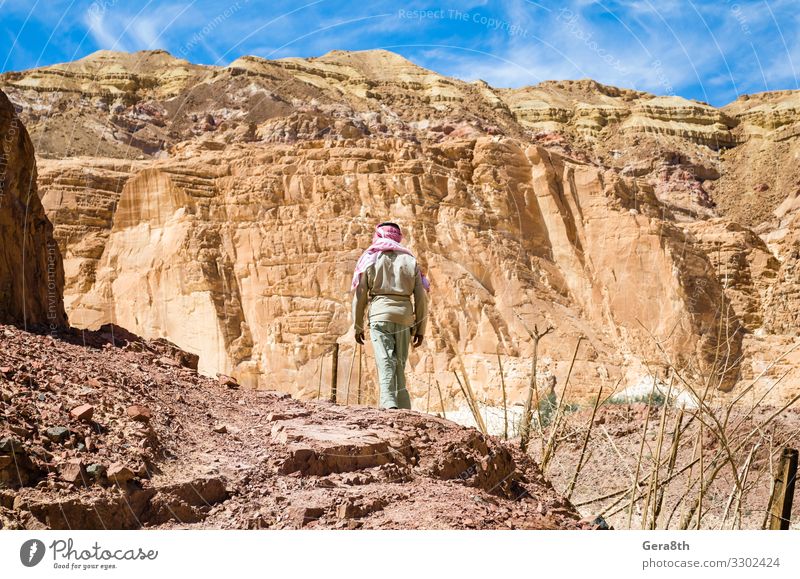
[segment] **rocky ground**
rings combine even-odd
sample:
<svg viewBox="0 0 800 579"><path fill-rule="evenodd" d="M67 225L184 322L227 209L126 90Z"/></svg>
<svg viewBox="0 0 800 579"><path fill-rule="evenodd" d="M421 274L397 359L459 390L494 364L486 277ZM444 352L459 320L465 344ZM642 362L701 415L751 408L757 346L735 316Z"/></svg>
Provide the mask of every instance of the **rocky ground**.
<svg viewBox="0 0 800 579"><path fill-rule="evenodd" d="M197 359L162 340L145 341L117 327L107 326L96 332L68 330L56 336L26 332L9 325L0 326L0 528L286 528L479 529L502 528L568 529L591 528L542 476L536 464L512 444L427 414L298 401L280 392L244 390L224 375L215 380L196 374Z"/></svg>

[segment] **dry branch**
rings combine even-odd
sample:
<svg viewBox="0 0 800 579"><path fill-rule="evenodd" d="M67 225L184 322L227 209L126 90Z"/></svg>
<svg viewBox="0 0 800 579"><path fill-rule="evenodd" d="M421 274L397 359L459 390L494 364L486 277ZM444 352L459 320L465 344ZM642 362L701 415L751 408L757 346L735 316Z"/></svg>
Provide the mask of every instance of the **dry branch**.
<svg viewBox="0 0 800 579"><path fill-rule="evenodd" d="M556 437L560 424L562 410L572 371L581 343L584 337L579 335L575 348L568 371L564 386L556 408L556 414L552 422L551 427L550 436L544 453L542 457L540 466L543 473L545 473L555 451Z"/></svg>
<svg viewBox="0 0 800 579"><path fill-rule="evenodd" d="M538 348L539 342L542 338L553 331L554 327L550 325L542 332L538 331L538 326L534 325L533 331L529 329L519 313L515 311L515 314L533 341L533 348L530 381L523 412L522 421L520 425L520 446L523 451L527 451L527 447L530 437L530 427L532 420L532 411L533 397L535 396L538 424L541 434L542 423L542 419L538 394L537 377ZM540 436L540 441L542 446L541 452L544 456L544 443L543 436Z"/></svg>
<svg viewBox="0 0 800 579"><path fill-rule="evenodd" d="M598 407L602 396L603 387L602 384L600 390L598 393L587 428L578 462L573 476L565 495L567 499L570 499L573 492L584 463L583 463Z"/></svg>
<svg viewBox="0 0 800 579"><path fill-rule="evenodd" d="M508 440L508 422L507 399L506 387L504 377L504 372L501 357L498 350L497 355L501 383L503 404L504 432L504 439Z"/></svg>

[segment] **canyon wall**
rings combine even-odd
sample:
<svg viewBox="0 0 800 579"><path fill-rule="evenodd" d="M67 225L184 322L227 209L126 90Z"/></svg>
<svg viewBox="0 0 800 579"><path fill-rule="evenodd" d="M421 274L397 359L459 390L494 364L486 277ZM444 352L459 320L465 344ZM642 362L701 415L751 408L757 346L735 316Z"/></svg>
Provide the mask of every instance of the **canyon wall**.
<svg viewBox="0 0 800 579"><path fill-rule="evenodd" d="M663 208L650 188L612 172L512 138L483 137L434 145L413 144L401 139L320 141L254 146L239 144L208 150L201 144L185 146L170 159L131 167L106 228L88 227L66 239L68 270L74 273L66 294L73 324L94 328L111 321L143 336L166 336L183 348L199 354L201 372L231 374L247 385L264 388L291 388L305 398L317 395L320 360L334 341L342 342L341 392L345 392L353 346L349 315L349 281L355 260L369 242L374 224L389 216L400 223L432 282L430 329L426 347L411 353L411 390L418 404L427 403L428 383L438 380L450 405L461 395L452 375L457 351L462 355L480 399L499 405L496 353L503 354L512 401L520 400L527 380L531 344L524 324L554 325L555 335L541 342L542 372L562 378L578 336L587 337L574 369L574 396L589 398L600 382L641 379L649 365L661 373L666 361L657 347L657 339L676 366L694 371L706 370L713 356L720 322L737 323L722 316L722 289L705 254L695 249L685 233L662 217ZM69 218L54 199L65 199L66 183L49 175L70 173L62 160L54 170L49 164L43 178L50 186L43 199L57 224ZM95 176L116 170L105 163L87 169L100 192L110 182ZM374 383L371 363L364 379L371 397ZM78 249L91 238L95 254ZM729 345L737 354L741 339L735 338Z"/></svg>
<svg viewBox="0 0 800 579"><path fill-rule="evenodd" d="M60 251L53 237L53 228L46 215L37 193L36 168L33 146L25 128L5 94L0 90L0 323L17 323L26 327L47 325L53 329L60 328L67 322L62 297L64 277Z"/></svg>

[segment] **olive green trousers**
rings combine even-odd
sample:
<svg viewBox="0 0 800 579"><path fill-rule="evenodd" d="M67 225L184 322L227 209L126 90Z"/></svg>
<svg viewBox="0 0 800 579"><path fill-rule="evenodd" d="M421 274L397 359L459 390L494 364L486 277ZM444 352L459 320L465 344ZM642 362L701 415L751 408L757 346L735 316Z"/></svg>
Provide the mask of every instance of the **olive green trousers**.
<svg viewBox="0 0 800 579"><path fill-rule="evenodd" d="M392 322L380 321L370 322L370 337L372 344L378 373L380 389L380 407L385 408L392 408L411 409L410 398L407 390L404 372L409 351L410 337L410 327Z"/></svg>

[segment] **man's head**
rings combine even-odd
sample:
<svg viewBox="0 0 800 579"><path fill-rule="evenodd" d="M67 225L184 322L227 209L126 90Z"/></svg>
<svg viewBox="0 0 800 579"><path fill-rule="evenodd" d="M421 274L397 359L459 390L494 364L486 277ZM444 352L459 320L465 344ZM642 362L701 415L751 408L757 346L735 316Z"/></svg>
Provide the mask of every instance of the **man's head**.
<svg viewBox="0 0 800 579"><path fill-rule="evenodd" d="M399 243L402 241L402 233L399 225L393 222L382 222L377 226L373 237L373 241L380 239L390 239Z"/></svg>

